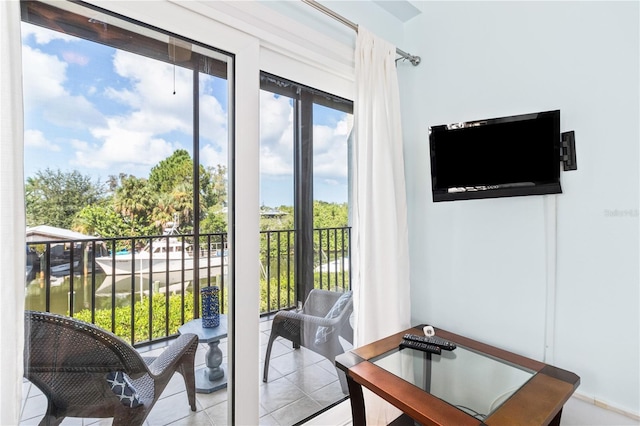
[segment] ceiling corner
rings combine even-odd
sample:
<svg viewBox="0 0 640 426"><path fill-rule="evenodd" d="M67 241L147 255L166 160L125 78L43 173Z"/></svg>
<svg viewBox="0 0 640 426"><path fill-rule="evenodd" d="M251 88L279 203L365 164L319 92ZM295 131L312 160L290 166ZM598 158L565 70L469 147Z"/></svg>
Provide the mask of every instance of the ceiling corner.
<svg viewBox="0 0 640 426"><path fill-rule="evenodd" d="M420 9L411 2L407 0L372 0L372 2L379 6L403 23L407 22L416 16L422 13Z"/></svg>

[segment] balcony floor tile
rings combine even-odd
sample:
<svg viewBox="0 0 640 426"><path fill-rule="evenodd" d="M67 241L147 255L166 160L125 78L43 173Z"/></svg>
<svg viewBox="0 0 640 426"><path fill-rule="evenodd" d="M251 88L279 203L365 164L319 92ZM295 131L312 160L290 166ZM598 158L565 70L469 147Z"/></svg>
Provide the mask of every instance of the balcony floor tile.
<svg viewBox="0 0 640 426"><path fill-rule="evenodd" d="M260 402L259 417L260 425L291 425L344 398L333 364L324 358L304 348L293 350L291 342L280 338L275 341L272 350L271 365L268 383L262 383L262 372L271 321L262 321L260 326L263 343L261 349L259 386ZM148 417L145 426L170 426L227 425L227 390L223 389L209 394L196 393L197 412L192 412L189 407L183 380L181 375L175 374ZM25 380L23 388L23 408L21 426L37 425L46 411L46 398L38 388ZM65 426L97 426L110 425L113 419L88 419L66 418L61 424ZM196 356L196 369L203 367L208 344L199 344ZM143 356L157 356L164 348L155 349L143 352ZM226 355L226 339L219 345Z"/></svg>

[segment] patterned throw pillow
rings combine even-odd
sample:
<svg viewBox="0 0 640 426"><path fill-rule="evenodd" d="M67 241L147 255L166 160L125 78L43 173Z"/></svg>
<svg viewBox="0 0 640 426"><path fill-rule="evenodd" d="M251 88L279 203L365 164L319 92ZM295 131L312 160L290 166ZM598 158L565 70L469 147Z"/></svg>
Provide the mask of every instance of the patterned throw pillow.
<svg viewBox="0 0 640 426"><path fill-rule="evenodd" d="M336 318L340 315L351 298L352 294L350 290L341 295L339 299L334 304L325 317L325 318L330 319ZM335 332L335 328L333 327L319 326L316 332L315 340L315 344L318 345L325 343L329 340L331 334Z"/></svg>
<svg viewBox="0 0 640 426"><path fill-rule="evenodd" d="M120 400L123 405L133 408L143 405L139 398L137 392L125 374L120 371L115 372L111 372L107 374L106 379L111 389Z"/></svg>

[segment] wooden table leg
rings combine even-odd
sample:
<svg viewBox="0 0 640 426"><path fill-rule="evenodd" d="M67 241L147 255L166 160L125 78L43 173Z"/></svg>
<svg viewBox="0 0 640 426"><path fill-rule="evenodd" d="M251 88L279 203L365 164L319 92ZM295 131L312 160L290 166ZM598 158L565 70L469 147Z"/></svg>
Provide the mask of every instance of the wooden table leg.
<svg viewBox="0 0 640 426"><path fill-rule="evenodd" d="M561 408L557 415L554 418L549 424L549 426L560 426L561 421L562 409L563 408Z"/></svg>
<svg viewBox="0 0 640 426"><path fill-rule="evenodd" d="M347 375L347 381L350 397L352 414L353 422L353 426L366 426L366 419L362 386L356 382Z"/></svg>

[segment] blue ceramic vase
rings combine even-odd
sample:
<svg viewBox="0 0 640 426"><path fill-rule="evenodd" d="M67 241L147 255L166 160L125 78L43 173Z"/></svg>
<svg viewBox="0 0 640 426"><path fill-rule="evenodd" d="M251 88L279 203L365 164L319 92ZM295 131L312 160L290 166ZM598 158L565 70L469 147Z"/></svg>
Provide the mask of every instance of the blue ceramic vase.
<svg viewBox="0 0 640 426"><path fill-rule="evenodd" d="M201 310L202 327L207 328L211 328L219 326L220 322L219 286L210 286L208 287L204 287L200 289L201 294L201 298L202 312Z"/></svg>

